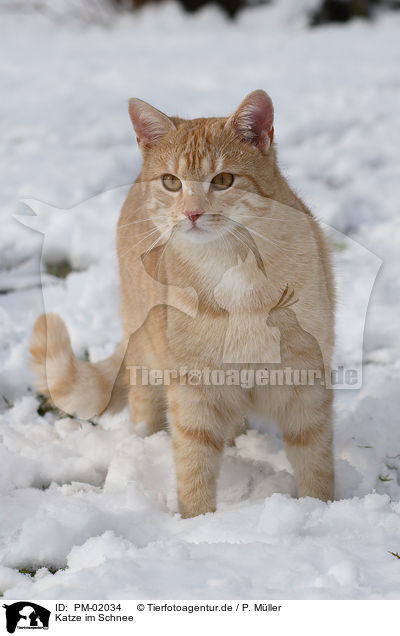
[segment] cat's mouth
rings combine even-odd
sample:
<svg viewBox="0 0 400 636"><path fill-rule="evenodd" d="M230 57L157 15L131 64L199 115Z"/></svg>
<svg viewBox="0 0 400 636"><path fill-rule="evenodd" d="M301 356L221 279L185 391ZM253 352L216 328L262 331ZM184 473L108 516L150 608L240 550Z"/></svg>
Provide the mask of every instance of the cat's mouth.
<svg viewBox="0 0 400 636"><path fill-rule="evenodd" d="M197 224L190 227L186 228L183 232L186 238L192 242L197 243L203 243L208 242L214 238L216 238L215 232L214 232L207 228L201 227Z"/></svg>

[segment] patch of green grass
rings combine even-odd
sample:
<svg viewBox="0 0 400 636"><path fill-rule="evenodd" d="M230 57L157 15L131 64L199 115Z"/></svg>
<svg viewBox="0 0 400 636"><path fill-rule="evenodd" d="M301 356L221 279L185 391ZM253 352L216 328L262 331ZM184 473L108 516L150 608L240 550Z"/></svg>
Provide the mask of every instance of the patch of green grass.
<svg viewBox="0 0 400 636"><path fill-rule="evenodd" d="M35 569L27 568L21 568L17 570L19 571L19 573L23 574L32 578L35 576L39 568ZM66 570L66 567L58 568L53 568L45 566L41 566L43 567L47 567L45 568L53 575L57 572Z"/></svg>
<svg viewBox="0 0 400 636"><path fill-rule="evenodd" d="M46 263L45 268L46 266L46 272L51 275L60 278L66 278L73 270L71 263L67 260L63 260L58 262L52 263Z"/></svg>
<svg viewBox="0 0 400 636"><path fill-rule="evenodd" d="M357 445L357 447L362 448L368 448L366 449L374 448L372 446L368 445Z"/></svg>
<svg viewBox="0 0 400 636"><path fill-rule="evenodd" d="M35 576L36 572L36 570L31 570L27 568L21 568L17 571L19 571L19 573L29 576L33 578Z"/></svg>
<svg viewBox="0 0 400 636"><path fill-rule="evenodd" d="M46 413L50 412L55 414L58 418L62 418L79 419L70 414L64 412L60 410L52 404L49 397L42 394L36 394L39 401L39 405L37 409L38 414L43 417ZM97 426L97 423L91 420L84 420L89 422L93 426Z"/></svg>
<svg viewBox="0 0 400 636"><path fill-rule="evenodd" d="M51 403L50 399L46 396L42 394L37 395L39 401L39 405L37 409L37 413L42 416L49 412L55 413L58 417L64 417L66 416L71 417L61 411Z"/></svg>
<svg viewBox="0 0 400 636"><path fill-rule="evenodd" d="M3 393L1 396L5 403L8 409L12 408L14 405Z"/></svg>
<svg viewBox="0 0 400 636"><path fill-rule="evenodd" d="M398 552L387 551L390 553L388 554L390 554L396 558L400 560L400 556Z"/></svg>
<svg viewBox="0 0 400 636"><path fill-rule="evenodd" d="M385 474L387 475L379 475L378 479L383 482L389 482L393 480L390 476L390 473Z"/></svg>

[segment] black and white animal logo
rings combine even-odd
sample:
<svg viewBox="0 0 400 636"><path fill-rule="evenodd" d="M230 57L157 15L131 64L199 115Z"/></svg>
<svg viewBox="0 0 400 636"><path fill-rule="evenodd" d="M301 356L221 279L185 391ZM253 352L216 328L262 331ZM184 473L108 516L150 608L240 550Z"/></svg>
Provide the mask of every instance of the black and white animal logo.
<svg viewBox="0 0 400 636"><path fill-rule="evenodd" d="M35 603L28 601L20 601L9 605L5 604L3 606L6 611L6 626L8 633L13 634L17 628L22 629L48 629L49 620L51 612L47 609Z"/></svg>

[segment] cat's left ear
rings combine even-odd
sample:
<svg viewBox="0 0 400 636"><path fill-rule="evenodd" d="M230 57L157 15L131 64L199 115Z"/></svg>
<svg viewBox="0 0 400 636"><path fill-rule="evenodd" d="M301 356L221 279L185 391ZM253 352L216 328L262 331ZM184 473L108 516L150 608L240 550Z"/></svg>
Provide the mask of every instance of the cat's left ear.
<svg viewBox="0 0 400 636"><path fill-rule="evenodd" d="M247 96L236 110L227 121L226 126L233 128L240 138L256 146L263 151L267 151L273 141L274 131L273 125L274 113L272 101L268 94L260 89L254 91Z"/></svg>
<svg viewBox="0 0 400 636"><path fill-rule="evenodd" d="M137 136L137 140L140 148L143 152L152 148L164 137L170 132L177 129L169 117L146 102L136 98L130 98L128 104L128 109L131 120Z"/></svg>

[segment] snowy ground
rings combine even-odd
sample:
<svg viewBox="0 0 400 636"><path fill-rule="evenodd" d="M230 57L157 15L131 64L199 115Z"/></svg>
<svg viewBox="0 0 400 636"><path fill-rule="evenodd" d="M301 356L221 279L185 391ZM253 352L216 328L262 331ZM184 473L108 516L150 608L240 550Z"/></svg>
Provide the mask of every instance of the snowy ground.
<svg viewBox="0 0 400 636"><path fill-rule="evenodd" d="M59 25L38 17L1 16L0 168L1 172L0 299L0 489L1 495L0 590L6 598L398 598L400 594L400 561L388 552L400 552L400 376L399 293L400 56L399 19L389 15L374 25L354 23L349 26L306 30L299 19L270 9L254 9L232 26L214 8L186 18L174 4L105 26L89 27L68 17ZM276 431L251 430L225 453L219 485L219 512L187 521L177 515L171 444L166 432L146 438L145 431L132 429L125 412L113 419L104 415L98 425L38 412L39 403L28 368L28 340L33 321L44 308L38 271L43 236L12 219L14 213L30 213L20 199L41 200L56 208L73 208L68 214L41 207L41 229L46 232L44 259L46 266L64 257L75 267L66 279L44 276L46 308L58 311L68 323L76 352L98 360L111 352L120 335L114 229L125 190L139 169L140 160L126 111L126 98L137 95L167 112L189 116L229 113L249 91L264 87L274 99L281 165L291 181L319 217L364 246L369 259L361 261L345 240L336 242L341 318L338 330L338 346L344 363L352 365L359 355L357 338L363 327L362 303L383 260L371 300L365 329L363 386L359 391L337 391L336 440L337 502L327 505L312 499L292 500L294 480ZM18 570L37 571L32 578Z"/></svg>

